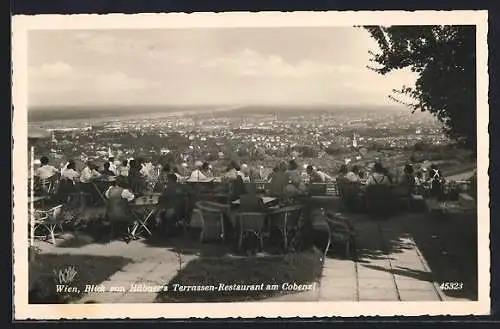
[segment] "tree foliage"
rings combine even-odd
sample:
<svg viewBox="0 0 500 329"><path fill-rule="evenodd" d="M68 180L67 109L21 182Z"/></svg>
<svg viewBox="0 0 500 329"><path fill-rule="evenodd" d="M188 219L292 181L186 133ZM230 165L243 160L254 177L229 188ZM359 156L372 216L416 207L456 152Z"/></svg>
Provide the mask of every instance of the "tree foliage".
<svg viewBox="0 0 500 329"><path fill-rule="evenodd" d="M389 27L373 26L365 26L365 28L377 42L380 48L379 53L369 52L372 56L371 62L375 63L376 67L368 67L378 73L384 75L399 69L409 68L413 72L417 73L418 77L414 87L403 86L398 90L394 90L394 94L389 96L393 100L411 107L413 112L418 110L430 112L444 125L446 133L451 137L463 143L470 149L475 149L476 145L476 60L475 53L476 49L475 26L393 26Z"/></svg>

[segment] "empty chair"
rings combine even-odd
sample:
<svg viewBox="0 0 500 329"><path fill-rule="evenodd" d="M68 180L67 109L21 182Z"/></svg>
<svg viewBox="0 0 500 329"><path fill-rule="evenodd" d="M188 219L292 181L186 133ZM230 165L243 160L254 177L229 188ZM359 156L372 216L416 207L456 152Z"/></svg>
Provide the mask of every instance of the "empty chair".
<svg viewBox="0 0 500 329"><path fill-rule="evenodd" d="M264 249L263 238L263 231L267 214L258 212L242 212L237 214L236 213L236 217L237 225L239 230L238 243L238 248L241 250L245 235L250 234L256 237L259 242L260 248L262 250Z"/></svg>
<svg viewBox="0 0 500 329"><path fill-rule="evenodd" d="M331 244L331 238L330 229L326 217L320 208L314 207L308 207L307 215L307 219L304 226L304 247L308 248L309 247L313 246L320 250L323 253L322 262L324 262L329 249Z"/></svg>
<svg viewBox="0 0 500 329"><path fill-rule="evenodd" d="M355 245L355 241L356 233L348 220L344 217L339 214L336 214L327 212L326 214L328 224L330 228L331 240L331 246L336 244L344 246L345 250L345 257L350 257L353 250L353 246Z"/></svg>
<svg viewBox="0 0 500 329"><path fill-rule="evenodd" d="M59 228L63 233L62 220L62 209L63 205L59 205L47 210L35 210L34 215L34 231L32 232L35 238L40 237L47 238L49 235L51 238L52 244L56 245L55 235L56 229ZM41 229L45 229L48 234L42 235L37 235L37 232Z"/></svg>
<svg viewBox="0 0 500 329"><path fill-rule="evenodd" d="M221 209L213 208L206 205L202 205L198 204L196 213L197 213L199 220L201 220L201 226L200 241L203 242L211 240L225 240L224 214Z"/></svg>

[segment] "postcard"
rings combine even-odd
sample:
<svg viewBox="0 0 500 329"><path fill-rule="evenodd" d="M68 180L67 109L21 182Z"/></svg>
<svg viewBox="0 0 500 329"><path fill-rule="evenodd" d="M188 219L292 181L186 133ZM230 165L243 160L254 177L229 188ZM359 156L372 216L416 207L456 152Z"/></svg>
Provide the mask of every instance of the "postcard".
<svg viewBox="0 0 500 329"><path fill-rule="evenodd" d="M108 319L301 317L423 315L487 315L490 311L488 78L487 11L335 11L326 12L264 12L13 16L12 50L13 72L13 235L14 319Z"/></svg>

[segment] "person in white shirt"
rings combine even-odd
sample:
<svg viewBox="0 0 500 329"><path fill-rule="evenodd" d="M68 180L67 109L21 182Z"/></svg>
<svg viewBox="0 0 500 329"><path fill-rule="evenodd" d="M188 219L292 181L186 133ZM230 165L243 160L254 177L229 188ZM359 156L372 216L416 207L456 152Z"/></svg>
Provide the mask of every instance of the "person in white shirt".
<svg viewBox="0 0 500 329"><path fill-rule="evenodd" d="M76 182L79 178L80 174L76 171L76 166L75 162L71 160L68 163L63 169L61 173L61 178L64 179L71 180L69 181Z"/></svg>
<svg viewBox="0 0 500 329"><path fill-rule="evenodd" d="M108 161L109 163L109 170L114 173L114 176L116 176L118 175L117 166L115 163L115 161L114 157L109 157Z"/></svg>
<svg viewBox="0 0 500 329"><path fill-rule="evenodd" d="M125 233L127 228L135 221L133 214L129 205L129 203L135 199L135 195L127 188L125 186L124 177L118 177L106 191L105 196L108 200L106 207L106 217L111 223L111 232L112 238L125 234L126 235L123 237L128 244L131 238L130 234L126 234Z"/></svg>
<svg viewBox="0 0 500 329"><path fill-rule="evenodd" d="M101 176L95 168L94 164L90 161L88 161L85 167L82 171L80 175L80 182L84 183L88 183L93 179L94 179Z"/></svg>
<svg viewBox="0 0 500 329"><path fill-rule="evenodd" d="M115 190L119 190L121 194L119 194L121 198L126 200L129 202L133 201L135 199L135 195L129 190L125 188L122 187L120 183L115 183L106 190L105 194L106 198L110 199L110 197L112 197L114 189Z"/></svg>
<svg viewBox="0 0 500 329"><path fill-rule="evenodd" d="M210 180L210 178L205 175L200 169L195 169L191 174L189 178L188 179L189 182L201 182Z"/></svg>
<svg viewBox="0 0 500 329"><path fill-rule="evenodd" d="M121 165L117 170L118 172L118 176L128 177L129 169L130 169L129 165L128 160L124 160Z"/></svg>
<svg viewBox="0 0 500 329"><path fill-rule="evenodd" d="M243 180L245 183L249 183L251 181L250 176L250 169L247 164L242 164L240 170L239 174L241 175Z"/></svg>
<svg viewBox="0 0 500 329"><path fill-rule="evenodd" d="M308 167L307 165L306 173L308 174L309 178L309 182L314 183L323 183L334 180L333 179L333 178L325 173L321 171L314 169L314 167L310 165Z"/></svg>
<svg viewBox="0 0 500 329"><path fill-rule="evenodd" d="M36 172L36 176L42 180L46 180L53 177L60 172L59 171L59 170L53 166L49 164L49 160L48 157L44 156L40 158L41 167L38 168Z"/></svg>
<svg viewBox="0 0 500 329"><path fill-rule="evenodd" d="M344 177L350 182L355 183L359 183L361 180L361 178L359 174L360 169L359 168L357 165L354 165L351 169L351 170L347 172Z"/></svg>

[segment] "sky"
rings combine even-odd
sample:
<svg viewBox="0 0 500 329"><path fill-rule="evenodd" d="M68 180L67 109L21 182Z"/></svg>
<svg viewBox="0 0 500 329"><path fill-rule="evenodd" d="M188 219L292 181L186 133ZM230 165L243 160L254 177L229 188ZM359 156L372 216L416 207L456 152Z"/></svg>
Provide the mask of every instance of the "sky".
<svg viewBox="0 0 500 329"><path fill-rule="evenodd" d="M370 64L369 50L378 51L377 45L364 29L351 27L284 27L280 28L230 28L103 30L62 30L30 31L28 38L28 102L30 107L62 106L123 105L200 105L215 104L250 105L326 104L341 105L395 105L387 97L394 88L414 85L415 75L407 71L400 71L381 76L365 67Z"/></svg>

